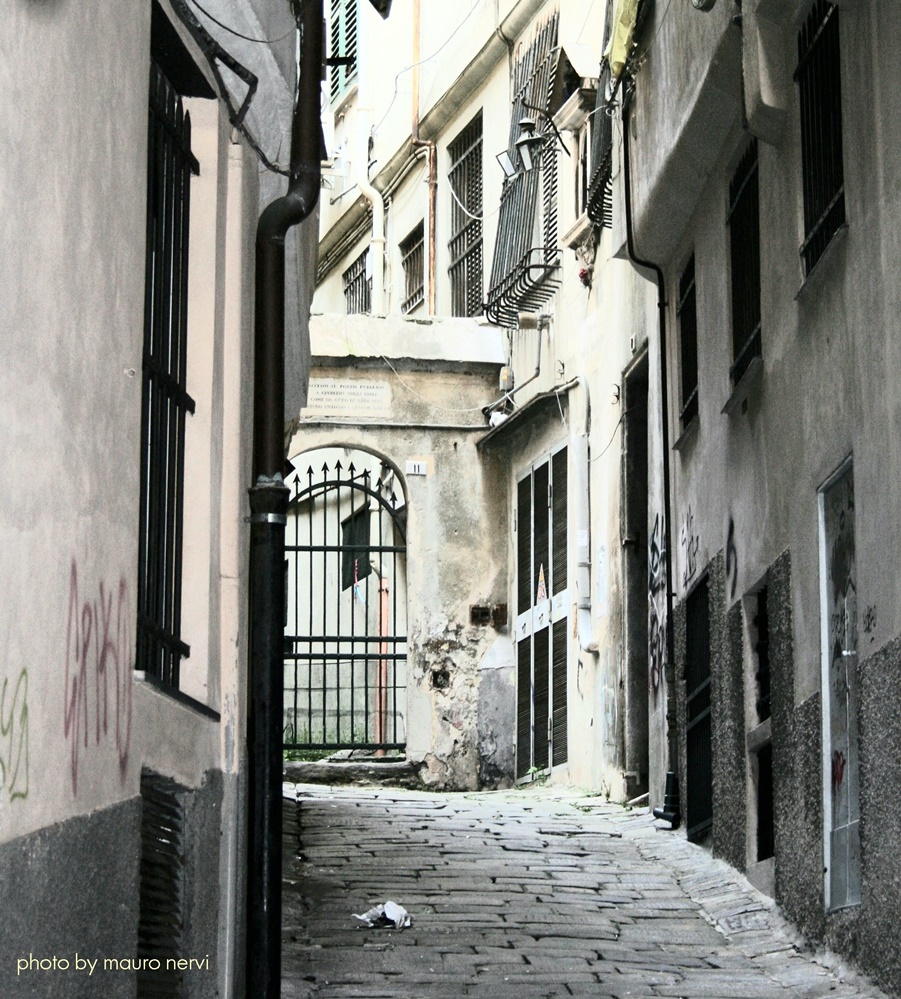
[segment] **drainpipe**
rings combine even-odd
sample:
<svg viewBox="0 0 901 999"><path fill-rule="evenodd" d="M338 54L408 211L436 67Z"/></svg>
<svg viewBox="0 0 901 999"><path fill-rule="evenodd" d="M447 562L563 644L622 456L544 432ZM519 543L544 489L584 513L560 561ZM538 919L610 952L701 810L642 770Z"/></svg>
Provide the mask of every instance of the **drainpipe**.
<svg viewBox="0 0 901 999"><path fill-rule="evenodd" d="M249 761L246 995L255 999L278 999L281 993L282 763L284 605L285 601L284 553L288 490L284 484L285 374L284 358L285 240L288 230L308 217L317 203L320 185L320 82L323 51L323 0L293 0L300 38L300 70L293 114L288 193L270 204L259 218L256 240L253 460L253 485L250 489L250 640L248 733Z"/></svg>
<svg viewBox="0 0 901 999"><path fill-rule="evenodd" d="M658 322L660 349L660 370L661 392L664 512L663 522L666 551L665 569L666 583L666 651L668 672L674 668L673 615L673 593L671 559L672 553L670 517L671 504L669 459L668 398L665 281L661 266L639 257L635 250L631 193L631 171L629 134L630 116L630 100L627 94L623 102L623 168L627 243L628 257L634 265L654 271L658 292ZM673 705L668 702L667 713L669 767L675 771L677 757L676 736L676 723ZM673 805L672 814L678 817L678 791L670 792L671 781L668 776L667 791Z"/></svg>
<svg viewBox="0 0 901 999"><path fill-rule="evenodd" d="M376 711L375 724L375 741L381 744L387 741L387 706L388 652L389 590L389 580L380 562L373 558L369 563L379 578L378 633L379 640L378 649L378 660L376 677L375 706ZM384 749L378 749L375 756L384 756Z"/></svg>
<svg viewBox="0 0 901 999"><path fill-rule="evenodd" d="M436 244L437 222L437 147L434 141L421 139L419 131L420 75L421 0L414 0L413 19L413 54L411 143L415 149L423 148L427 150L428 166L428 315L436 315Z"/></svg>
<svg viewBox="0 0 901 999"><path fill-rule="evenodd" d="M592 634L591 615L590 498L590 458L589 454L590 398L588 382L584 376L578 376L568 384L580 386L584 394L584 409L580 429L572 436L573 460L572 465L576 478L575 487L577 546L577 632L581 651L597 655L599 650Z"/></svg>
<svg viewBox="0 0 901 999"><path fill-rule="evenodd" d="M384 196L373 187L369 177L369 144L372 133L372 110L368 103L372 100L368 64L369 59L368 44L358 45L357 53L358 63L359 93L356 113L356 137L359 145L356 157L356 182L359 189L370 205L372 213L372 233L371 237L372 261L372 279L371 314L376 317L386 315L385 294L386 217Z"/></svg>

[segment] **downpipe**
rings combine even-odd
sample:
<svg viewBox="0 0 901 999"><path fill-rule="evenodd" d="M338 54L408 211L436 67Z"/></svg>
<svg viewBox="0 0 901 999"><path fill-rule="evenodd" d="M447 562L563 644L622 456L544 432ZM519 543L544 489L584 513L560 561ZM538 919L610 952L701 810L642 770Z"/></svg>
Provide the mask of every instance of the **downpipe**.
<svg viewBox="0 0 901 999"><path fill-rule="evenodd" d="M570 383L581 387L584 397L584 409L581 426L572 436L573 464L576 479L575 486L577 543L576 547L577 557L577 632L580 650L595 655L599 654L598 646L592 632L591 609L590 482L590 461L589 440L590 418L590 397L587 379L580 375Z"/></svg>
<svg viewBox="0 0 901 999"><path fill-rule="evenodd" d="M278 999L281 992L282 761L284 605L285 601L284 552L289 492L284 482L285 372L285 237L290 229L308 217L318 201L320 185L319 95L323 48L323 0L293 0L300 39L300 67L293 117L288 192L265 208L258 222L256 242L253 438L253 484L250 490L250 637L248 747L249 762L246 993L249 999Z"/></svg>

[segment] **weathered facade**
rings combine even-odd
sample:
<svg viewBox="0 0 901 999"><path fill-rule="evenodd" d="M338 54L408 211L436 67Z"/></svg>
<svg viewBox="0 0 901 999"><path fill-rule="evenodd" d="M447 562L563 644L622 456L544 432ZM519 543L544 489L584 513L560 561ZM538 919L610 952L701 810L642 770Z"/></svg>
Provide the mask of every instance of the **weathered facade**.
<svg viewBox="0 0 901 999"><path fill-rule="evenodd" d="M439 621L451 637L486 630L494 666L472 685L475 664L463 666L455 655L441 672L444 688L423 698L408 690L409 758L442 760L429 777L449 786L550 777L599 788L620 799L642 792L648 781L647 538L647 424L653 388L648 371L645 314L655 299L646 281L618 258L610 227L614 206L614 136L600 73L607 7L529 0L423 13L415 0L400 0L386 23L361 8L352 31L358 58L355 71L333 71L323 123L329 157L325 172L315 324L336 344L331 366L345 364L346 379L394 383L394 409L365 418L357 433L329 437L386 455L404 475L400 454L381 443L411 406L432 436L418 444L423 459L444 445L431 424L466 421L466 460L452 463L454 491L443 495L440 481L406 477L410 531L425 502L431 531L448 542L437 560L454 559L453 573L435 575L430 562L421 568L411 539L408 554L411 669L427 677L450 647L430 625L416 639L414 619ZM456 335L438 317L469 317L470 335L494 345L493 368L466 393L465 418L452 400L460 390L445 372L455 353ZM441 701L440 717L460 717L468 736L448 742L431 724ZM354 4L333 4L333 54L343 55L345 17ZM293 451L320 439L305 413ZM413 364L418 397L402 391L407 363ZM458 538L465 536L466 550L476 544L479 558L457 558ZM348 323L369 341L342 340ZM528 171L519 152L525 143L534 154ZM431 585L413 597L420 570ZM336 416L318 408L317 421Z"/></svg>
<svg viewBox="0 0 901 999"><path fill-rule="evenodd" d="M858 961L887 987L901 992L901 971L892 942L894 904L885 886L899 883L899 862L887 845L899 837L894 801L901 786L896 754L885 751L901 734L897 709L898 579L892 563L898 446L891 432L899 406L892 375L901 361L894 324L897 292L889 275L900 250L895 225L899 166L894 134L898 65L890 50L901 23L892 3L759 3L655 6L636 36L624 81L635 251L663 271L663 344L668 403L662 425L652 428L651 468L669 467L669 505L666 509L662 479L652 502L671 529L674 653L668 695L651 708L652 741L671 744L670 764L651 776L659 799L665 769L678 771L688 836L711 841L714 852L750 875L808 934Z"/></svg>
<svg viewBox="0 0 901 999"><path fill-rule="evenodd" d="M260 208L259 143L273 151L289 129L294 80L294 22L287 9L257 17L254 5L210 4L220 17L250 36L283 39L280 47L255 48L258 99L288 112L246 116L242 135L230 123L240 103L221 86L228 47L200 31L181 3L13 3L0 11L0 99L5 149L0 175L2 386L3 445L0 532L4 554L0 599L4 652L0 675L0 868L5 914L0 956L3 995L135 996L135 959L194 960L167 975L192 996L237 995L242 975L247 622L247 487L249 483L254 235ZM310 281L294 283L294 301L309 306ZM148 928L156 918L164 929L162 944ZM295 303L292 324L298 340L301 308Z"/></svg>

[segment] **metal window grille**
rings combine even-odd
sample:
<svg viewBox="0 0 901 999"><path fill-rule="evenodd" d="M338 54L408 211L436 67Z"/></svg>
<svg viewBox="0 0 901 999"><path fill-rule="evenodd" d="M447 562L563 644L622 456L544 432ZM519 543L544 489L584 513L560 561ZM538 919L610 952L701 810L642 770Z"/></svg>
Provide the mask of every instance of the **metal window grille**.
<svg viewBox="0 0 901 999"><path fill-rule="evenodd" d="M368 248L343 273L343 280L347 314L367 314L371 312L372 279L367 274Z"/></svg>
<svg viewBox="0 0 901 999"><path fill-rule="evenodd" d="M147 237L141 440L141 465L136 668L178 688L181 660L191 652L180 636L183 522L185 415L194 412L195 403L186 390L188 256L190 175L200 170L190 148L190 117L183 109L180 97L155 63L151 62L149 115Z"/></svg>
<svg viewBox="0 0 901 999"><path fill-rule="evenodd" d="M743 155L730 183L730 203L728 221L730 230L732 313L733 363L730 372L733 384L738 382L754 357L761 355L761 287L758 158L757 142L754 138Z"/></svg>
<svg viewBox="0 0 901 999"><path fill-rule="evenodd" d="M612 118L608 106L608 94L611 76L609 65L605 62L601 66L595 105L591 120L591 143L590 176L587 211L590 219L597 226L610 228L612 224L612 174L613 128Z"/></svg>
<svg viewBox="0 0 901 999"><path fill-rule="evenodd" d="M137 957L159 961L163 968L155 971L142 966L137 975L137 998L142 999L183 996L183 973L166 967L166 960L183 959L183 912L185 840L184 831L184 807L179 795L179 788L173 781L144 770L140 783L142 807L139 912Z"/></svg>
<svg viewBox="0 0 901 999"><path fill-rule="evenodd" d="M802 168L805 235L800 251L807 275L820 258L833 237L845 221L842 138L841 82L838 8L825 0L817 0L798 36L799 61L795 76L799 89L801 121Z"/></svg>
<svg viewBox="0 0 901 999"><path fill-rule="evenodd" d="M485 313L492 322L511 329L517 327L519 311L537 311L559 288L560 253L557 236L557 197L558 169L556 137L549 116L558 109L562 95L560 67L563 53L557 42L559 16L555 14L537 30L535 38L516 63L514 70L514 95L507 151L512 163L516 161L515 143L520 134L522 118L537 120L536 133L544 139L542 146L533 153L533 167L504 180L490 283Z"/></svg>
<svg viewBox="0 0 901 999"><path fill-rule="evenodd" d="M575 135L575 152L574 157L576 166L575 173L574 200L576 218L579 218L588 211L588 195L591 175L590 164L592 121L590 118Z"/></svg>
<svg viewBox="0 0 901 999"><path fill-rule="evenodd" d="M686 600L686 667L685 672L687 707L686 747L687 751L687 834L690 840L700 838L712 824L713 809L712 790L711 671L710 655L708 581L704 578Z"/></svg>
<svg viewBox="0 0 901 999"><path fill-rule="evenodd" d="M422 222L400 243L401 261L404 276L404 298L401 305L401 312L405 314L410 312L424 301L424 224Z"/></svg>
<svg viewBox="0 0 901 999"><path fill-rule="evenodd" d="M677 313L680 337L682 407L680 415L681 427L686 428L698 414L698 359L697 336L697 313L695 283L695 259L693 254L680 278Z"/></svg>
<svg viewBox="0 0 901 999"><path fill-rule="evenodd" d="M330 65L329 94L332 101L337 101L348 89L357 77L358 15L358 0L331 0L330 11L330 36L331 56L351 60L347 65Z"/></svg>
<svg viewBox="0 0 901 999"><path fill-rule="evenodd" d="M451 204L451 238L449 242L450 258L451 310L453 316L476 316L482 312L483 274L482 244L483 168L482 114L481 110L449 146L450 169L448 178L452 193Z"/></svg>

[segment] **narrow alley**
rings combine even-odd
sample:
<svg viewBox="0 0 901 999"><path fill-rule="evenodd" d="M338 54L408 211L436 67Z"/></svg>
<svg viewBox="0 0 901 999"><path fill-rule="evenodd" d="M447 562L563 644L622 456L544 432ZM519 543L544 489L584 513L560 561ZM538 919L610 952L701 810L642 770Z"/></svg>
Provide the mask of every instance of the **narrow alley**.
<svg viewBox="0 0 901 999"><path fill-rule="evenodd" d="M440 794L413 791L285 785L283 999L395 999L491 999L581 996L597 999L703 999L814 999L820 997L879 999L884 994L833 961L800 952L801 942L771 901L757 892L733 869L656 823L645 809L627 810L571 789L547 788L486 793ZM389 900L404 906L413 918L410 929L370 929L353 916Z"/></svg>

